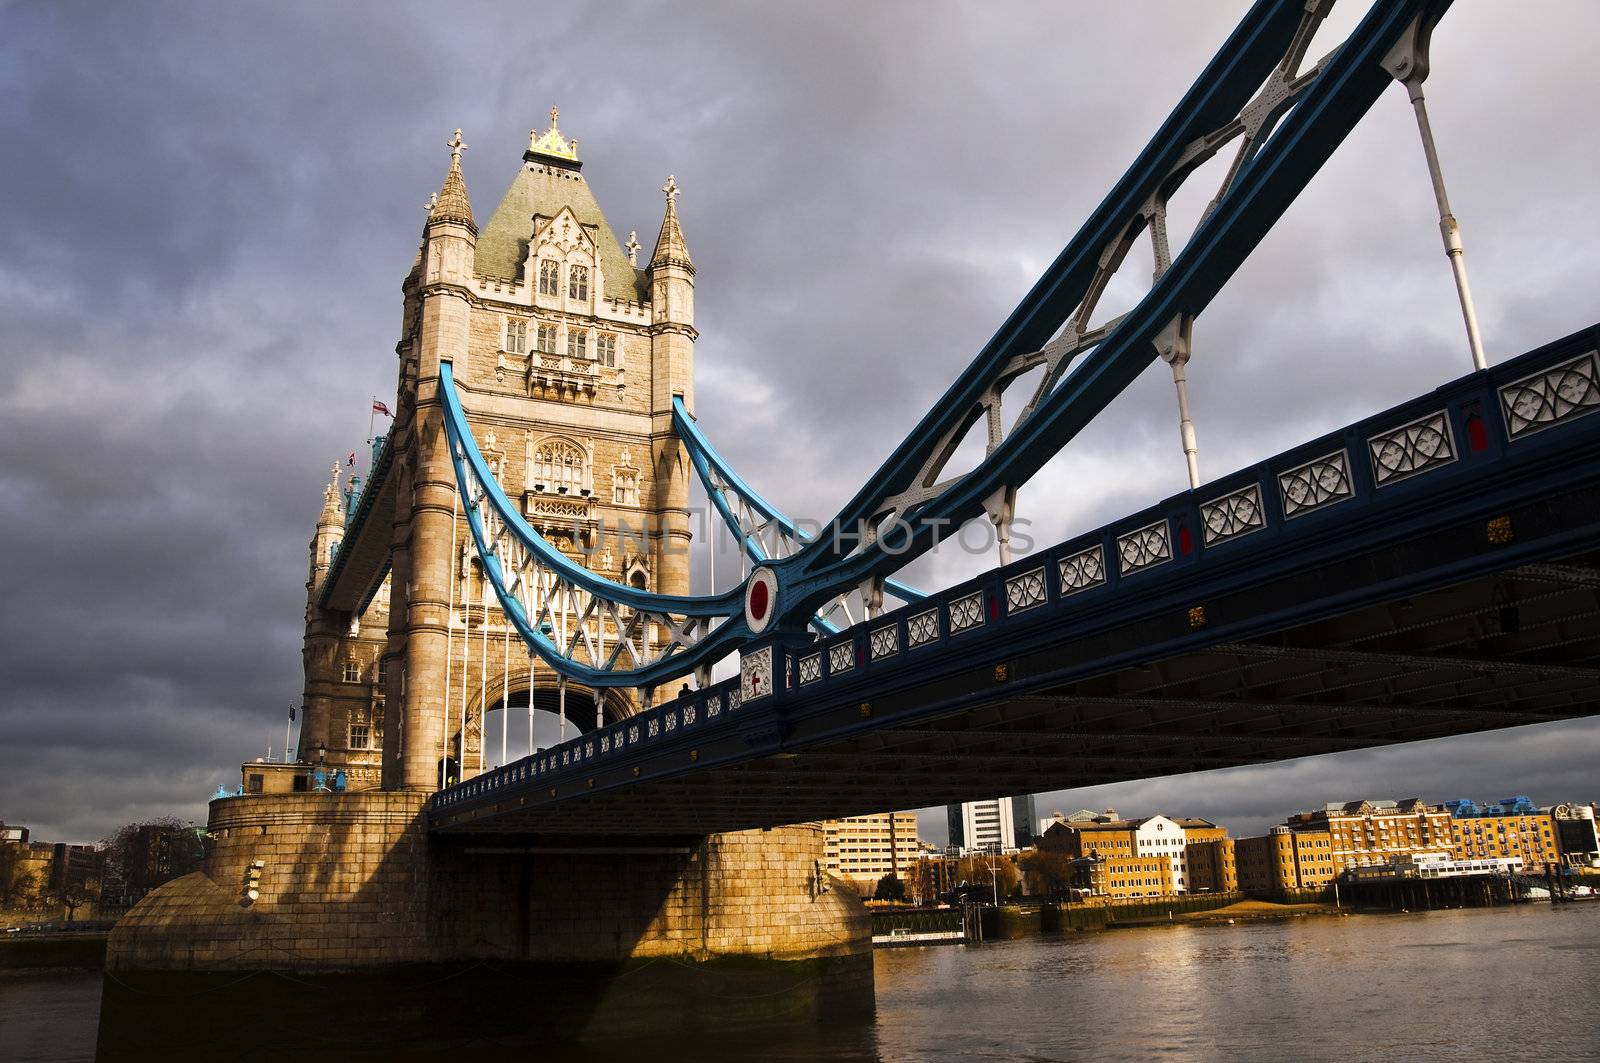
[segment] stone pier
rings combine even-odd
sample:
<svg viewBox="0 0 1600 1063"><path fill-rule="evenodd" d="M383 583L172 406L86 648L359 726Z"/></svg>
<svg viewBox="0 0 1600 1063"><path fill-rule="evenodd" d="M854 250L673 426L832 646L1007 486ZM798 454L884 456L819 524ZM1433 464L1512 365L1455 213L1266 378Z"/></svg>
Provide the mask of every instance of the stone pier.
<svg viewBox="0 0 1600 1063"><path fill-rule="evenodd" d="M217 799L210 804L210 841L204 870L166 884L146 897L111 933L106 966L117 977L273 970L308 975L363 974L426 965L496 964L504 979L542 971L567 987L587 986L581 1012L598 1035L633 1028L634 1020L677 1022L675 1013L688 1008L701 1023L728 1003L704 996L733 972L740 985L762 984L785 1016L806 1020L872 1008L870 917L852 889L836 886L819 871L824 842L819 825L801 825L670 842L591 839L433 837L427 832L423 793L369 791L344 794L290 793ZM643 979L629 974L657 959L671 959ZM763 1008L751 1021L771 1022Z"/></svg>

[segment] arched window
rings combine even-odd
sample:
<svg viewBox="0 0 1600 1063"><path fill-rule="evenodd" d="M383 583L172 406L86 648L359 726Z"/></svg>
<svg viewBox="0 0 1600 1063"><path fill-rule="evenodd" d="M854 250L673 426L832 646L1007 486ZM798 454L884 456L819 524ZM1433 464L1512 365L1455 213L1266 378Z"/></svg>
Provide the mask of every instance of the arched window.
<svg viewBox="0 0 1600 1063"><path fill-rule="evenodd" d="M559 283L559 266L557 262L544 258L540 261L539 276L539 294L553 296L558 295Z"/></svg>
<svg viewBox="0 0 1600 1063"><path fill-rule="evenodd" d="M587 456L581 448L569 441L558 439L546 439L536 447L529 479L534 488L555 493L580 494L587 484Z"/></svg>
<svg viewBox="0 0 1600 1063"><path fill-rule="evenodd" d="M589 272L587 267L582 265L573 265L569 267L568 294L569 298L577 300L586 300L589 295Z"/></svg>

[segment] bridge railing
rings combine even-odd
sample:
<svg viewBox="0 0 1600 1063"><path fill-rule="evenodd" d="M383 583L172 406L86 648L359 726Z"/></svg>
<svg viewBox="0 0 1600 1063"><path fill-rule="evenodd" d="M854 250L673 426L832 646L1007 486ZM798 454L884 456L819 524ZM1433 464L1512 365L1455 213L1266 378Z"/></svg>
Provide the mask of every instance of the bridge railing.
<svg viewBox="0 0 1600 1063"><path fill-rule="evenodd" d="M1183 592L1186 571L1205 562L1209 574L1293 568L1311 550L1322 560L1363 552L1377 534L1392 537L1418 492L1468 502L1481 486L1484 466L1507 458L1505 472L1529 498L1549 490L1523 459L1570 446L1563 427L1600 409L1600 325L1470 376L1097 529L817 641L771 639L746 647L747 659L770 648L776 667L767 692L757 696L736 676L441 791L432 798L434 810L478 803L509 788L537 784L557 789L599 766L642 752L666 753L738 727L741 718L768 698L790 704L848 693L890 674L914 676L941 654L957 659L990 640L1014 640L1039 628L1129 615L1155 598ZM1203 603L1188 607L1188 624L1198 630L1209 623ZM1600 434L1600 417L1584 423ZM1492 543L1497 533L1492 519L1486 529Z"/></svg>

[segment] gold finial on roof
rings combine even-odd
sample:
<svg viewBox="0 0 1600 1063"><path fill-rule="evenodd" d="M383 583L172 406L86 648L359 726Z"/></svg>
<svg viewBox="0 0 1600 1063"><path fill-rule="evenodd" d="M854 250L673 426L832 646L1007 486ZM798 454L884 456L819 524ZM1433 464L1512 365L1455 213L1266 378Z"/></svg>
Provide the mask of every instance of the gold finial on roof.
<svg viewBox="0 0 1600 1063"><path fill-rule="evenodd" d="M550 110L550 127L542 136L535 130L530 130L529 152L577 161L577 139L569 141L561 134L558 127L559 109L553 106Z"/></svg>
<svg viewBox="0 0 1600 1063"><path fill-rule="evenodd" d="M669 175L667 181L662 190L665 194L669 204L674 203L680 191L676 183L674 175Z"/></svg>

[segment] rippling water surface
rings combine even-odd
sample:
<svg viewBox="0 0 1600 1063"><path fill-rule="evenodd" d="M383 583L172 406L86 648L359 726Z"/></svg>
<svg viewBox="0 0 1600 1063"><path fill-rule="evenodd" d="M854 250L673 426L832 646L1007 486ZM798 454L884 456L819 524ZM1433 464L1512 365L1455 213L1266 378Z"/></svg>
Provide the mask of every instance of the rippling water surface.
<svg viewBox="0 0 1600 1063"><path fill-rule="evenodd" d="M775 1029L686 1044L594 1043L579 1049L532 1041L484 1040L463 1031L440 1030L428 1043L385 1043L381 1028L371 1031L372 1058L470 1063L481 1060L758 1060L868 1060L883 1063L929 1060L1465 1060L1499 1058L1600 1059L1600 902L1554 908L1544 905L1406 915L1320 918L1232 926L1159 928L1035 938L970 947L883 950L876 955L876 1020L848 1025ZM0 978L0 1061L93 1060L100 991L98 974ZM237 1031L232 1060L321 1058L316 1029ZM228 995L218 992L194 1000L195 1021L212 1031L228 1028ZM199 1059L177 1040L158 1054L172 1060ZM331 1001L328 1022L361 1022ZM342 1059L368 1058L359 1051L336 1053Z"/></svg>

